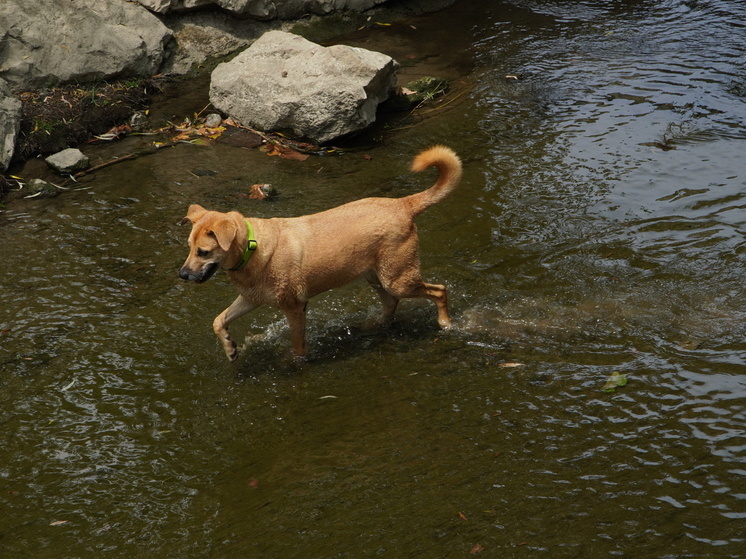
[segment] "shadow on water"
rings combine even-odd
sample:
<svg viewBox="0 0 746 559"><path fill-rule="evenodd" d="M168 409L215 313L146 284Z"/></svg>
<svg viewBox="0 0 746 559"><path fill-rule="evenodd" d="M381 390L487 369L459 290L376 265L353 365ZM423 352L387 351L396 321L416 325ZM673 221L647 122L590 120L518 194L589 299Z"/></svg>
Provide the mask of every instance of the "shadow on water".
<svg viewBox="0 0 746 559"><path fill-rule="evenodd" d="M404 68L408 79L419 72L446 75L455 86L447 103L419 113L358 151L297 163L219 144L178 147L117 165L82 180L77 189L50 200L16 200L0 214L0 369L0 551L7 557L458 557L476 553L504 557L742 557L746 404L744 321L745 67L744 6L730 2L514 1L458 4L440 13L346 35L343 40L417 62ZM403 302L393 327L379 326L379 301L363 281L318 297L309 304L310 361L295 363L280 312L261 308L231 326L244 351L236 364L229 364L211 331L211 320L236 297L222 274L199 287L178 281L188 231L177 225L190 203L262 217L308 214L366 196L403 196L429 185L433 175L412 176L406 167L415 152L437 141L453 146L465 160L464 180L454 195L418 218L424 277L448 285L454 329L441 333L429 302ZM282 194L272 204L247 199L248 185L271 182ZM88 149L93 162L135 148L142 139L127 139L124 144ZM628 384L607 389L609 380L622 374Z"/></svg>

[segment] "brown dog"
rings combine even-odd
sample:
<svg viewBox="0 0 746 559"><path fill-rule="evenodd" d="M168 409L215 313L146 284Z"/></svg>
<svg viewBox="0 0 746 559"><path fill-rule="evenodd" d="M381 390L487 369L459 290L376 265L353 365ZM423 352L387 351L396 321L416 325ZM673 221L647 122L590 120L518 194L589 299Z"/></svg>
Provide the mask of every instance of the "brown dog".
<svg viewBox="0 0 746 559"><path fill-rule="evenodd" d="M436 304L439 326L446 328L450 326L445 285L423 283L419 267L417 228L413 220L417 215L449 194L460 180L462 169L460 159L450 148L435 146L414 157L411 169L418 172L434 165L439 171L438 181L430 189L402 198L365 198L316 214L293 218L247 219L238 212L221 213L207 210L198 205L191 205L182 223L192 222L192 229L189 239L190 254L180 271L181 279L204 283L221 267L226 269L229 278L236 286L240 295L228 308L214 319L213 328L230 360L236 360L238 352L227 328L232 321L262 305L272 306L284 311L289 323L293 349L298 356L306 355L305 329L307 300L318 294L345 284L359 277L365 277L382 299L384 319L391 319L401 298L428 298Z"/></svg>

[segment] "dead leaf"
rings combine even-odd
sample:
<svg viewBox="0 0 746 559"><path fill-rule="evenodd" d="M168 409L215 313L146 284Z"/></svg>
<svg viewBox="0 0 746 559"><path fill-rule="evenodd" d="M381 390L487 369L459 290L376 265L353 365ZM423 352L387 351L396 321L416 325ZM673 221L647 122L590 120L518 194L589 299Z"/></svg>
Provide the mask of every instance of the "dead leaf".
<svg viewBox="0 0 746 559"><path fill-rule="evenodd" d="M255 184L250 187L250 193L248 197L251 199L255 199L262 200L277 195L275 190L270 184L260 183L259 184Z"/></svg>
<svg viewBox="0 0 746 559"><path fill-rule="evenodd" d="M257 489L259 486L259 480L255 478L248 482L248 486L253 489Z"/></svg>
<svg viewBox="0 0 746 559"><path fill-rule="evenodd" d="M480 544L475 544L472 548L471 547L470 554L476 554L480 552L484 551L484 547Z"/></svg>
<svg viewBox="0 0 746 559"><path fill-rule="evenodd" d="M525 364L524 363L514 362L504 362L506 363L502 363L498 364L498 367L507 368L511 368L525 366Z"/></svg>
<svg viewBox="0 0 746 559"><path fill-rule="evenodd" d="M268 144L266 151L267 155L272 156L278 156L285 159L300 161L305 161L310 155L299 152L287 147L276 144Z"/></svg>
<svg viewBox="0 0 746 559"><path fill-rule="evenodd" d="M218 138L226 129L224 126L219 126L214 128L202 127L197 130L196 133L202 136L207 138L214 139Z"/></svg>
<svg viewBox="0 0 746 559"><path fill-rule="evenodd" d="M465 514L461 512L458 512L458 516L463 520L468 520Z"/></svg>
<svg viewBox="0 0 746 559"><path fill-rule="evenodd" d="M56 526L63 525L69 522L68 520L60 520L58 521L52 521L54 522L50 523L50 526Z"/></svg>

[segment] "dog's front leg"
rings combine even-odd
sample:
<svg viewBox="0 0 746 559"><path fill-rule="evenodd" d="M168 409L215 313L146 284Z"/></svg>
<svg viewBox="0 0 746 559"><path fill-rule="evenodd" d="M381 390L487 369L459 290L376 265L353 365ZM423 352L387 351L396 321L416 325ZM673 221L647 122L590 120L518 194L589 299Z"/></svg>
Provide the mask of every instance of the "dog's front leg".
<svg viewBox="0 0 746 559"><path fill-rule="evenodd" d="M291 342L294 353L299 357L305 357L307 352L305 326L306 328L306 311L307 303L303 302L297 302L291 306L282 309L288 320L291 333Z"/></svg>
<svg viewBox="0 0 746 559"><path fill-rule="evenodd" d="M228 329L228 325L234 320L242 316L260 306L259 304L248 301L242 296L238 296L236 300L218 316L214 319L213 326L213 330L220 341L226 354L230 361L236 361L238 354L236 343L231 339Z"/></svg>

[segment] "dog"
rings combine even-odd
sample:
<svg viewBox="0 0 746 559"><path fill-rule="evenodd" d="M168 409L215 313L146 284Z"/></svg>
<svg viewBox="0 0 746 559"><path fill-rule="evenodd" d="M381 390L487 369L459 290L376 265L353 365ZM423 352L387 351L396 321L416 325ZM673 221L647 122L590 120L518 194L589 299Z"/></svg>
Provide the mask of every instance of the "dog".
<svg viewBox="0 0 746 559"><path fill-rule="evenodd" d="M213 320L213 328L230 362L238 358L238 350L227 329L231 322L262 305L279 308L286 316L289 324L293 352L300 357L306 357L306 310L309 299L325 291L342 286L363 276L378 294L383 305L384 321L391 321L400 298L427 298L435 303L440 328L449 328L451 324L447 306L447 293L445 285L425 283L421 276L419 262L419 244L415 217L450 194L459 182L462 174L461 160L449 147L436 145L418 154L413 160L410 169L416 173L435 166L439 173L436 183L426 190L401 198L365 198L315 214L292 218L248 219L236 211L225 213L208 210L197 204L191 205L181 223L192 223L189 239L189 254L179 273L183 280L204 283L220 268L224 268L240 294L234 302Z"/></svg>

